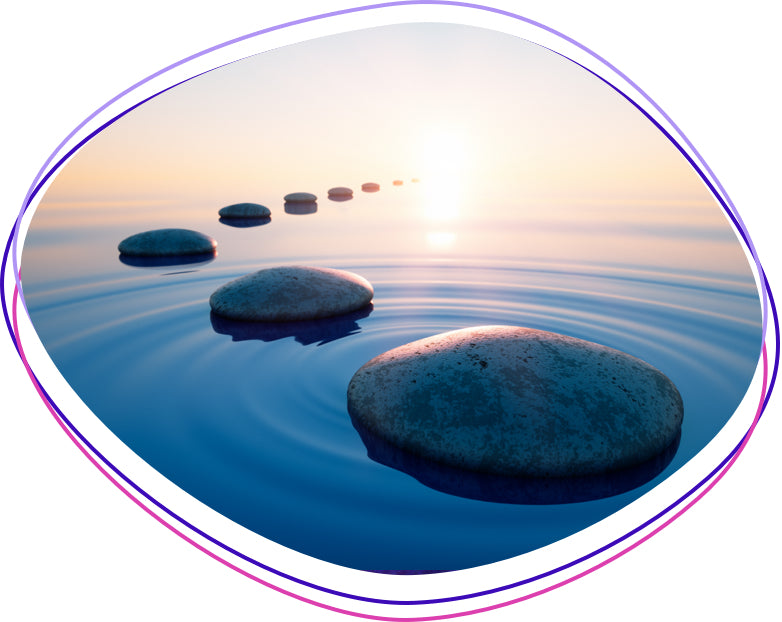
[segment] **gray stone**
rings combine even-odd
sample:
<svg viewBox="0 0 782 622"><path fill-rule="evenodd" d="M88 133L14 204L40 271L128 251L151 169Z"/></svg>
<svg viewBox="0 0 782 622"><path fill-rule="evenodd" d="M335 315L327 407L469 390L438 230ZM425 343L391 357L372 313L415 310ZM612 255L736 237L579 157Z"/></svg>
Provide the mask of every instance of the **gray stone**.
<svg viewBox="0 0 782 622"><path fill-rule="evenodd" d="M143 232L131 236L121 241L117 248L121 254L132 256L157 257L192 255L210 253L214 253L217 243L212 237L189 229L168 228Z"/></svg>
<svg viewBox="0 0 782 622"><path fill-rule="evenodd" d="M285 195L284 201L290 203L312 203L317 201L317 196L313 194L304 192L298 192Z"/></svg>
<svg viewBox="0 0 782 622"><path fill-rule="evenodd" d="M351 188L343 187L335 187L328 190L328 196L347 197L353 195L353 191Z"/></svg>
<svg viewBox="0 0 782 622"><path fill-rule="evenodd" d="M236 279L222 286L213 293L209 302L214 313L230 319L250 321L277 322L310 320L341 315L364 307L370 303L374 293L371 285L365 278L350 272L326 268L298 266L283 266L265 269Z"/></svg>
<svg viewBox="0 0 782 622"><path fill-rule="evenodd" d="M531 477L569 477L605 473L637 465L661 453L677 439L683 416L682 400L674 384L658 370L643 361L615 349L560 334L513 326L479 326L445 333L397 347L369 361L356 372L348 387L348 410L355 424L405 451L448 466L492 474Z"/></svg>
<svg viewBox="0 0 782 622"><path fill-rule="evenodd" d="M377 183L372 182L369 182L362 184L362 191L367 192L374 192L379 191L380 187L381 186Z"/></svg>
<svg viewBox="0 0 782 622"><path fill-rule="evenodd" d="M271 212L269 208L259 204L249 203L239 203L224 207L218 211L220 217L225 218L240 218L244 219L251 218L267 218L271 216Z"/></svg>

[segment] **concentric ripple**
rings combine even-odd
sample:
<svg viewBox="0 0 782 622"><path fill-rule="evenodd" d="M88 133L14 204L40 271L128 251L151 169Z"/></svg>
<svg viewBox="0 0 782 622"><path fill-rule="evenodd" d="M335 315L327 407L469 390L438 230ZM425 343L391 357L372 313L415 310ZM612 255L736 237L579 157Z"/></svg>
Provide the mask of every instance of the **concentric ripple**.
<svg viewBox="0 0 782 622"><path fill-rule="evenodd" d="M343 318L269 327L221 321L210 314L208 296L220 284L249 270L247 265L213 263L202 269L135 272L131 278L102 281L99 285L29 297L32 318L56 365L89 407L129 446L162 474L222 514L283 545L315 557L354 568L382 572L454 570L505 559L559 540L613 513L669 475L699 451L729 419L747 387L757 360L760 330L756 292L740 282L711 281L698 275L592 266L586 270L564 265L495 261L469 262L420 260L357 261L346 258L328 265L360 273L375 286L374 306ZM532 506L476 501L438 492L400 472L372 461L346 411L346 388L354 372L369 359L393 347L440 332L482 324L511 324L564 333L626 351L661 369L678 386L686 406L680 446L669 466L650 483L618 496L576 504Z"/></svg>

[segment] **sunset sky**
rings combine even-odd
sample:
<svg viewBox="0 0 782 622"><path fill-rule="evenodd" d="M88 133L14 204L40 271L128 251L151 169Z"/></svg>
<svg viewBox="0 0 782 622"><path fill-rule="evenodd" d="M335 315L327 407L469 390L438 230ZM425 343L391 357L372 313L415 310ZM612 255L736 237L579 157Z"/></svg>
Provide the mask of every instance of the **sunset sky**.
<svg viewBox="0 0 782 622"><path fill-rule="evenodd" d="M51 188L49 201L145 199L157 200L188 194L201 196L231 187L241 196L268 185L287 187L334 185L342 178L370 179L384 176L457 177L489 190L579 200L708 199L701 182L663 135L623 98L592 75L558 55L516 37L466 26L421 23L384 27L331 36L267 52L210 72L147 103L95 138L76 157Z"/></svg>
<svg viewBox="0 0 782 622"><path fill-rule="evenodd" d="M478 257L502 250L514 258L623 264L737 275L752 280L744 254L724 214L690 165L660 131L615 90L567 59L519 38L489 30L451 24L419 23L374 28L326 37L273 50L224 66L179 86L140 106L86 144L54 179L33 220L27 242L49 256L87 252L81 241L67 249L50 244L85 227L106 227L105 246L95 249L102 257L123 238L140 230L174 226L197 228L221 240L230 234L213 218L218 207L251 200L280 213L284 194L298 191L313 192L324 200L327 188L344 185L358 189L364 181L382 182L383 190L372 200L386 208L361 212L361 217L326 213L295 224L297 240L308 240L307 251L335 253L327 238L350 227L353 252L418 255L453 253ZM286 240L282 221L277 221L275 237L267 241L266 251L299 252ZM392 179L422 179L417 192L387 193ZM221 242L222 258L231 249Z"/></svg>

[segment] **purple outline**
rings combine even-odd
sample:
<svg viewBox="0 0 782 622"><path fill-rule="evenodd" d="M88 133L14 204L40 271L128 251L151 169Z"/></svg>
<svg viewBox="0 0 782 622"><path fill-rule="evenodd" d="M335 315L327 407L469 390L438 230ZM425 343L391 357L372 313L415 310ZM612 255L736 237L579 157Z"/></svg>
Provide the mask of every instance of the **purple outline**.
<svg viewBox="0 0 782 622"><path fill-rule="evenodd" d="M115 96L81 122L55 149L38 172L31 185L4 250L0 273L5 276L8 257L12 252L14 275L23 305L24 303L17 261L17 245L19 228L22 217L47 180L59 169L72 154L101 131L135 108L177 85L194 78L199 74L164 89L130 107L96 129L69 151L44 175L44 171L68 141L82 128L105 109L147 82L185 63L227 46L270 32L292 26L340 15L396 6L413 5L443 5L477 9L506 16L532 25L571 43L600 62L628 83L662 115L693 153L696 159L689 155L676 139L631 98L604 78L562 54L556 53L587 70L619 93L662 131L702 178L734 223L757 265L762 282L760 289L764 299L763 334L764 343L767 326L767 299L772 311L775 336L775 353L773 370L761 411L761 417L767 406L776 380L779 364L780 333L777 311L767 278L743 222L724 189L695 148L677 126L646 93L624 74L603 58L569 37L538 22L507 11L472 3L443 0L401 0L334 11L288 22L260 30L211 47L190 56L152 74ZM641 525L606 545L565 565L526 579L492 589L462 595L434 599L401 601L366 597L338 591L302 580L272 568L237 551L210 536L174 513L135 484L105 457L77 430L43 388L38 378L33 374L46 398L66 424L85 445L127 484L167 514L217 546L260 568L297 583L324 592L356 600L384 604L408 605L441 603L462 600L495 593L524 585L577 565L615 546L651 524L680 504L710 480L735 454L746 438L748 430L734 449L704 478L676 501ZM9 319L4 286L0 291L0 300L11 338L18 352L19 347Z"/></svg>

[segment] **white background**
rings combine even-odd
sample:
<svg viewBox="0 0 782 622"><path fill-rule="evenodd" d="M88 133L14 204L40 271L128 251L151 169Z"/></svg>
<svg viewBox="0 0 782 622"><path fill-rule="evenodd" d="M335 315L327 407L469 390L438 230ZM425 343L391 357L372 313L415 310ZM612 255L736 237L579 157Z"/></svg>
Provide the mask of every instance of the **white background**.
<svg viewBox="0 0 782 622"><path fill-rule="evenodd" d="M338 620L344 617L303 605L239 577L167 532L112 487L71 444L39 401L8 338L0 338L3 407L0 439L0 617L9 620ZM659 1L654 4L606 1L494 2L490 4L522 14L564 32L611 61L649 93L689 136L731 195L754 240L773 288L782 274L777 240L780 202L775 182L780 171L779 12L770 2ZM288 1L284 6L263 2L136 1L122 4L80 0L6 5L0 27L2 97L0 101L0 214L4 241L33 176L62 138L81 120L115 94L154 71L206 47L267 26L354 3ZM632 553L587 578L532 601L477 617L482 620L558 620L572 615L584 620L775 619L782 540L779 535L781 414L777 395L740 460L709 495L669 528Z"/></svg>

